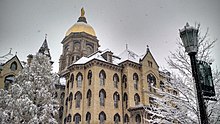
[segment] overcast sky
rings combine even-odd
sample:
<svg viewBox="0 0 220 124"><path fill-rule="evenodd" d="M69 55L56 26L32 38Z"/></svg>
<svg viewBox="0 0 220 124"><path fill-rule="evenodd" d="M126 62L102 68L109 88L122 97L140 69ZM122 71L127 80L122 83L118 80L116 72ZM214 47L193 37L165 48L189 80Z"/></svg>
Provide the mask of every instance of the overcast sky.
<svg viewBox="0 0 220 124"><path fill-rule="evenodd" d="M212 56L214 57L215 63L211 66L220 68L220 56L218 53L220 49L220 0L0 0L0 57L8 52L11 47L14 54L16 52L21 61L26 61L27 55L36 53L44 41L45 34L48 34L48 43L54 64L54 71L58 72L59 58L61 54L62 46L61 42L65 36L66 31L77 21L80 14L81 7L84 7L86 14L87 22L95 29L97 37L100 40L101 50L108 48L117 55L121 53L125 48L125 44L128 44L129 49L140 55L144 54L148 44L153 55L160 67L168 67L165 58L170 55L170 51L174 51L177 47L176 43L179 36L178 30L182 28L188 22L192 25L199 22L201 25L201 31L204 33L208 27L210 40L219 39L215 45Z"/></svg>

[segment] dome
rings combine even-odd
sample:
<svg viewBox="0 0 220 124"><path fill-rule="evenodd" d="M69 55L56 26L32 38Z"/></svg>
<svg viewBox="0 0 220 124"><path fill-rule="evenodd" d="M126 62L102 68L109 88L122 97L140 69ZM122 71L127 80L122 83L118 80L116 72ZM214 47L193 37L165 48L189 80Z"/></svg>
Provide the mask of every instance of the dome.
<svg viewBox="0 0 220 124"><path fill-rule="evenodd" d="M84 15L85 15L85 12L83 8L81 10L81 15L78 20L77 23L76 23L66 32L66 36L67 36L71 33L74 32L72 33L80 32L84 32L89 34L93 36L96 36L94 29L88 24L87 23L86 19Z"/></svg>
<svg viewBox="0 0 220 124"><path fill-rule="evenodd" d="M66 36L68 36L70 33L75 32L84 32L89 34L93 36L96 36L94 29L92 28L93 27L88 24L84 22L78 22L76 23L66 32Z"/></svg>

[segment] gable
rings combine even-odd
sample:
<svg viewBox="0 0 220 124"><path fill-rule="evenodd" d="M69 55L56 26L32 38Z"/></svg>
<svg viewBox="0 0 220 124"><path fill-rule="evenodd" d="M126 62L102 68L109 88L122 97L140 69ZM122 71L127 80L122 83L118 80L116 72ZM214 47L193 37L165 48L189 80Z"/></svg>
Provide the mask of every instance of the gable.
<svg viewBox="0 0 220 124"><path fill-rule="evenodd" d="M151 52L148 50L146 54L144 56L140 61L140 63L148 63L148 61L152 62L152 66L157 68L159 68L159 66L153 56ZM156 66L154 66L154 65L155 65Z"/></svg>

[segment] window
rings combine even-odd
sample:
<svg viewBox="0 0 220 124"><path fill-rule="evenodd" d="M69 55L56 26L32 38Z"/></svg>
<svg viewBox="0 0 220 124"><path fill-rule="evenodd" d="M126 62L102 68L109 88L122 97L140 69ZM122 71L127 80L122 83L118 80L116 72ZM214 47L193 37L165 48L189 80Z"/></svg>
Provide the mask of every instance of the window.
<svg viewBox="0 0 220 124"><path fill-rule="evenodd" d="M71 73L70 80L71 84L71 88L73 88L74 79L74 75L72 74Z"/></svg>
<svg viewBox="0 0 220 124"><path fill-rule="evenodd" d="M123 75L122 82L123 80L122 84L123 82L123 88L126 89L127 87L127 76L125 75Z"/></svg>
<svg viewBox="0 0 220 124"><path fill-rule="evenodd" d="M70 110L72 107L72 103L73 97L73 93L71 92L69 96L70 106Z"/></svg>
<svg viewBox="0 0 220 124"><path fill-rule="evenodd" d="M7 90L9 89L10 85L12 85L12 84L15 80L15 79L14 75L10 75L6 77L5 76L4 85L4 89Z"/></svg>
<svg viewBox="0 0 220 124"><path fill-rule="evenodd" d="M160 88L163 92L165 88L165 87L164 83L161 81L160 82Z"/></svg>
<svg viewBox="0 0 220 124"><path fill-rule="evenodd" d="M128 124L129 122L129 118L127 114L125 114L124 119L125 124Z"/></svg>
<svg viewBox="0 0 220 124"><path fill-rule="evenodd" d="M114 87L117 88L118 88L118 86L119 78L117 74L115 73L113 76Z"/></svg>
<svg viewBox="0 0 220 124"><path fill-rule="evenodd" d="M63 91L60 96L61 102L63 105L65 94Z"/></svg>
<svg viewBox="0 0 220 124"><path fill-rule="evenodd" d="M118 102L120 99L119 93L117 92L115 92L113 96L114 103L114 107L117 108L118 108Z"/></svg>
<svg viewBox="0 0 220 124"><path fill-rule="evenodd" d="M83 78L82 73L79 72L77 75L76 79L77 81L77 87L81 87L82 86L82 82Z"/></svg>
<svg viewBox="0 0 220 124"><path fill-rule="evenodd" d="M156 87L156 78L153 76L155 75L149 74L148 73L147 78L149 90L150 92L154 91L152 92L156 92L156 89L153 87Z"/></svg>
<svg viewBox="0 0 220 124"><path fill-rule="evenodd" d="M69 87L69 79L67 82L67 90Z"/></svg>
<svg viewBox="0 0 220 124"><path fill-rule="evenodd" d="M136 93L134 96L135 105L139 105L140 101L140 96Z"/></svg>
<svg viewBox="0 0 220 124"><path fill-rule="evenodd" d="M173 94L176 95L178 94L176 90L173 90Z"/></svg>
<svg viewBox="0 0 220 124"><path fill-rule="evenodd" d="M120 120L120 115L118 113L114 115L114 124L119 124Z"/></svg>
<svg viewBox="0 0 220 124"><path fill-rule="evenodd" d="M86 124L90 124L91 119L91 115L90 112L87 112L86 115Z"/></svg>
<svg viewBox="0 0 220 124"><path fill-rule="evenodd" d="M63 113L63 107L62 105L59 109L59 117L61 120Z"/></svg>
<svg viewBox="0 0 220 124"><path fill-rule="evenodd" d="M67 122L71 122L71 119L72 117L70 113L67 117Z"/></svg>
<svg viewBox="0 0 220 124"><path fill-rule="evenodd" d="M124 96L125 108L128 108L128 98L127 93L124 93Z"/></svg>
<svg viewBox="0 0 220 124"><path fill-rule="evenodd" d="M151 67L152 67L152 64L154 64L150 61L148 61L148 66Z"/></svg>
<svg viewBox="0 0 220 124"><path fill-rule="evenodd" d="M138 90L138 79L139 81L137 73L134 73L133 75L134 85L134 89Z"/></svg>
<svg viewBox="0 0 220 124"><path fill-rule="evenodd" d="M13 71L17 70L17 63L15 61L11 64L10 69Z"/></svg>
<svg viewBox="0 0 220 124"><path fill-rule="evenodd" d="M100 101L100 106L105 106L105 103L106 93L104 89L102 89L102 91L101 89L99 93Z"/></svg>
<svg viewBox="0 0 220 124"><path fill-rule="evenodd" d="M106 119L106 114L102 111L101 113L100 111L99 118L99 124L104 124L104 123Z"/></svg>
<svg viewBox="0 0 220 124"><path fill-rule="evenodd" d="M79 92L76 92L75 97L76 103L75 101L76 105L75 103L76 106L74 107L79 108L80 108L80 104L82 97L82 96L81 92L77 91Z"/></svg>
<svg viewBox="0 0 220 124"><path fill-rule="evenodd" d="M88 106L91 106L91 100L92 94L90 88L87 92L87 97L88 101L87 105L88 103Z"/></svg>
<svg viewBox="0 0 220 124"><path fill-rule="evenodd" d="M66 99L66 104L65 102L66 107L66 111L67 113L68 103L68 96Z"/></svg>
<svg viewBox="0 0 220 124"><path fill-rule="evenodd" d="M88 78L87 76L88 80L88 85L91 85L92 79L92 71L90 69L88 72Z"/></svg>
<svg viewBox="0 0 220 124"><path fill-rule="evenodd" d="M78 113L77 112L74 116L73 121L76 123L74 124L79 124L81 120L81 115Z"/></svg>
<svg viewBox="0 0 220 124"><path fill-rule="evenodd" d="M100 82L101 87L102 86L106 84L105 83L106 75L104 70L101 70L99 74Z"/></svg>
<svg viewBox="0 0 220 124"><path fill-rule="evenodd" d="M141 124L141 117L138 113L135 118L136 124Z"/></svg>
<svg viewBox="0 0 220 124"><path fill-rule="evenodd" d="M67 121L65 117L64 120L64 124L66 124Z"/></svg>

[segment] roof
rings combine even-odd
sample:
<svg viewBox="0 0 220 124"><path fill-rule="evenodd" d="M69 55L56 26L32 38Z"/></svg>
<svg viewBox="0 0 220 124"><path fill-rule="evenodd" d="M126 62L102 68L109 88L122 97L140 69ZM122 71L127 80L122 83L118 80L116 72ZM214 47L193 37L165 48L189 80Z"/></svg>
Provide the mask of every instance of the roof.
<svg viewBox="0 0 220 124"><path fill-rule="evenodd" d="M13 49L10 49L9 53L5 54L7 55L0 56L0 65L4 65L6 63L15 56L11 53L11 50Z"/></svg>
<svg viewBox="0 0 220 124"><path fill-rule="evenodd" d="M120 59L121 60L117 62L119 63L123 62L127 60L137 63L139 63L139 60L143 57L138 55L137 54L130 50L126 48L121 54L120 53L118 57L122 58Z"/></svg>

